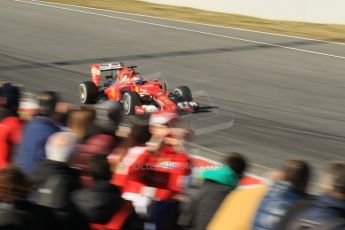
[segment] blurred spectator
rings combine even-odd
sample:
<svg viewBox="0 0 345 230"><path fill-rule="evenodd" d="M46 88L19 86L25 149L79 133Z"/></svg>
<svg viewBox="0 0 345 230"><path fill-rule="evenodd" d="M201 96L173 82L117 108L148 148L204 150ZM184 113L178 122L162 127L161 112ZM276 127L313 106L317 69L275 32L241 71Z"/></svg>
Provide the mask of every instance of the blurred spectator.
<svg viewBox="0 0 345 230"><path fill-rule="evenodd" d="M89 222L98 223L104 224L108 222L113 215L120 207L122 201L120 191L117 186L113 185L109 182L112 176L112 173L110 169L110 166L107 160L107 155L103 154L99 154L93 156L90 161L90 165L89 170L92 177L95 183L91 188L87 188L81 189L73 193L73 201L81 211L87 218Z"/></svg>
<svg viewBox="0 0 345 230"><path fill-rule="evenodd" d="M79 177L80 175L79 170L69 167L69 164L71 160L77 144L77 138L72 132L59 132L50 136L47 141L46 150L47 158L38 163L31 175L31 178L37 191L34 197L38 204L40 204L52 208L57 217L63 226L62 229L88 229L87 222L77 210L71 200L71 193L81 187Z"/></svg>
<svg viewBox="0 0 345 230"><path fill-rule="evenodd" d="M69 129L65 127L68 125L67 124L67 120L69 112L70 111L74 108L73 107L71 104L63 102L58 102L56 105L54 113L52 115L51 120L59 127L61 131L65 131Z"/></svg>
<svg viewBox="0 0 345 230"><path fill-rule="evenodd" d="M36 187L39 187L43 184L52 176L57 174L60 175L72 176L75 182L72 190L80 187L79 182L79 170L74 169L69 167L69 164L76 147L77 143L77 138L73 133L69 132L57 132L49 137L47 141L45 149L47 154L45 159L38 163L31 174L31 179Z"/></svg>
<svg viewBox="0 0 345 230"><path fill-rule="evenodd" d="M307 200L300 202L291 208L284 219L279 224L276 229L283 230L285 229L290 230L314 230L318 229L337 230L345 230L345 162L340 161L338 162L330 162L326 167L326 169L322 177L321 185L323 189L323 194L316 198Z"/></svg>
<svg viewBox="0 0 345 230"><path fill-rule="evenodd" d="M256 184L255 186L247 186L243 184L244 186L234 190L225 198L221 205L217 210L210 223L208 223L207 230L218 230L223 229L223 226L230 230L234 229L239 230L248 230L252 229L253 219L255 215L256 210L266 192L268 191L267 186L263 185ZM245 183L246 179L243 179L241 182Z"/></svg>
<svg viewBox="0 0 345 230"><path fill-rule="evenodd" d="M71 131L75 133L79 141L83 141L86 135L86 130L91 124L94 121L96 113L94 110L86 107L83 107L79 109L74 109L69 111L68 116L67 122L67 126Z"/></svg>
<svg viewBox="0 0 345 230"><path fill-rule="evenodd" d="M137 169L137 162L141 162L148 156L144 153L146 152L145 143L150 140L150 135L148 125L143 125L135 124L131 129L130 133L127 138L122 145L117 148L113 155L112 153L109 158L112 165L116 170L116 174L113 179L113 183L121 187L125 185L128 181L141 176L140 172Z"/></svg>
<svg viewBox="0 0 345 230"><path fill-rule="evenodd" d="M143 229L143 224L135 212L129 202L129 207L121 197L120 191L118 187L109 183L112 176L112 172L106 154L98 154L91 158L89 171L95 181L94 186L76 191L73 195L73 200L79 209L87 218L89 222L93 223L106 224L110 228L115 226L120 226L122 230L139 230ZM123 221L121 222L122 217L124 217Z"/></svg>
<svg viewBox="0 0 345 230"><path fill-rule="evenodd" d="M160 198L169 199L173 197L184 190L191 172L191 161L188 154L185 152L184 145L184 140L187 130L183 128L176 128L176 126L179 121L176 113L163 112L151 116L149 124L149 130L152 135L150 141L146 143L147 145L147 151L149 154L146 163L148 167L145 171L144 180L147 185L152 184L158 187L165 186L166 193Z"/></svg>
<svg viewBox="0 0 345 230"><path fill-rule="evenodd" d="M159 113L152 115L149 122L150 126L137 124L132 129L127 140L123 144L116 152L109 157L112 160L119 156L120 162L117 167L115 176L112 182L122 187L124 198L133 201L138 213L145 217L149 216L150 221L154 223L157 229L174 229L176 226L176 222L178 211L178 202L174 197L182 191L183 191L186 180L191 171L189 156L184 152L182 147L183 141L179 139L183 136L175 136L175 132L172 131L177 115L173 113ZM144 144L149 140L149 150Z"/></svg>
<svg viewBox="0 0 345 230"><path fill-rule="evenodd" d="M60 230L58 223L50 209L32 203L27 200L27 196L31 190L31 185L23 173L16 167L12 165L9 165L0 171L0 229L13 230L40 230L53 229Z"/></svg>
<svg viewBox="0 0 345 230"><path fill-rule="evenodd" d="M122 104L118 102L114 101L105 101L95 105L96 115L96 117L94 121L87 127L85 139L86 137L86 139L96 134L107 134L112 136L117 139L115 135L117 129L122 117Z"/></svg>
<svg viewBox="0 0 345 230"><path fill-rule="evenodd" d="M94 155L101 154L109 154L113 151L116 146L116 142L112 136L104 134L97 134L90 137L82 144L78 146L75 156L73 157L72 166L80 169L82 173L82 182L84 186L89 186L92 184L91 175L89 175L89 164L90 160Z"/></svg>
<svg viewBox="0 0 345 230"><path fill-rule="evenodd" d="M221 204L228 194L238 186L239 182L243 175L247 167L247 160L241 155L237 153L232 153L226 160L223 164L212 169L206 170L202 173L202 177L205 181L195 195L194 200L195 204L193 209L192 222L193 229L198 230L205 229L215 213Z"/></svg>
<svg viewBox="0 0 345 230"><path fill-rule="evenodd" d="M151 135L149 131L149 127L148 125L136 124L131 128L131 130L127 138L121 147L122 148L127 150L134 147L138 147L139 146L144 147L147 141L148 142L150 139Z"/></svg>
<svg viewBox="0 0 345 230"><path fill-rule="evenodd" d="M294 204L298 201L302 199L306 198L307 194L305 193L310 177L310 169L307 163L303 161L299 160L287 160L284 164L280 171L281 179L274 183L268 192L267 192L257 210L253 225L253 230L271 230L276 229L277 224L286 213L290 206Z"/></svg>
<svg viewBox="0 0 345 230"><path fill-rule="evenodd" d="M36 116L38 112L39 106L37 99L37 98L38 97L31 93L24 92L21 96L18 111L19 117L20 117L22 121L26 122L31 120Z"/></svg>
<svg viewBox="0 0 345 230"><path fill-rule="evenodd" d="M147 152L149 153L146 160L146 166L142 173L142 179L145 186L154 187L155 191L147 190L145 195L154 197L149 212L150 221L154 223L157 229L176 229L180 203L179 196L185 189L191 173L191 161L184 148L184 135L188 133L186 129L176 127L178 120L177 114L166 112L161 113L153 114L150 119L149 128L152 135L150 140L147 144Z"/></svg>
<svg viewBox="0 0 345 230"><path fill-rule="evenodd" d="M11 161L15 148L19 143L21 136L22 122L18 116L17 112L19 104L20 94L19 88L10 84L11 83L7 83L2 85L0 89L0 148L1 152L0 157L0 168L2 168Z"/></svg>
<svg viewBox="0 0 345 230"><path fill-rule="evenodd" d="M49 136L56 132L58 132L60 129L54 122L53 120L55 112L55 108L58 102L58 96L55 92L49 91L45 91L40 93L38 97L39 103L39 114L31 121L24 127L23 135L21 143L15 159L16 164L22 168L26 173L30 173L38 162L46 158L45 148L45 144Z"/></svg>

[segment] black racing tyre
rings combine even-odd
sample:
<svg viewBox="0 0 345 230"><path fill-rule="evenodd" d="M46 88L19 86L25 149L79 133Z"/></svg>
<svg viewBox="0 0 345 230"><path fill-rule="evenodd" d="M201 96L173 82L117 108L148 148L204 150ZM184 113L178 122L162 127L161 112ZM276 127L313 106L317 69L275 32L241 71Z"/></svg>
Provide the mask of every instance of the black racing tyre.
<svg viewBox="0 0 345 230"><path fill-rule="evenodd" d="M175 88L172 93L175 97L178 103L179 102L189 102L193 101L193 99L191 91L188 86L180 86L176 88Z"/></svg>
<svg viewBox="0 0 345 230"><path fill-rule="evenodd" d="M140 100L140 96L135 92L128 91L124 93L122 100L124 113L127 115L134 115L135 113L135 106L140 106L142 105Z"/></svg>
<svg viewBox="0 0 345 230"><path fill-rule="evenodd" d="M95 103L96 100L98 96L98 89L94 82L90 81L86 81L82 83L79 86L80 98L81 103L86 104Z"/></svg>

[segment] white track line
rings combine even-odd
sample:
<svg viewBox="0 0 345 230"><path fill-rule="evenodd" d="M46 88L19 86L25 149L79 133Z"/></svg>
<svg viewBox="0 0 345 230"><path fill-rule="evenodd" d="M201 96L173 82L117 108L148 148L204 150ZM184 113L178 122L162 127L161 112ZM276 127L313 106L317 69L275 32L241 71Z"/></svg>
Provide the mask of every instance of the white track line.
<svg viewBox="0 0 345 230"><path fill-rule="evenodd" d="M319 55L324 56L341 59L345 59L345 56L342 56L313 51L297 48L285 46L269 43L252 40L229 36L201 31L178 27L155 23L138 20L125 18L116 16L108 15L92 12L81 10L79 10L63 7L53 5L30 1L20 0L15 0L13 1L18 2L30 4L43 6L53 8L69 11L87 14L116 19L121 20L139 23L149 25L176 30L189 32L206 35L210 36L223 38L241 41L251 43L263 45L280 48L292 50L306 53Z"/></svg>
<svg viewBox="0 0 345 230"><path fill-rule="evenodd" d="M224 153L213 149L208 148L198 144L189 142L188 141L187 146L188 146L196 148L205 150L205 151L213 153L219 156L225 157L229 155L229 154ZM275 169L258 164L250 162L250 166L251 165L255 167L261 168L267 171L271 171L275 170ZM215 163L219 163L218 161L208 160L211 162ZM202 156L198 156L201 158L202 158Z"/></svg>
<svg viewBox="0 0 345 230"><path fill-rule="evenodd" d="M106 12L116 13L121 14L135 16L150 18L158 19L163 20L175 22L185 23L199 25L212 27L219 28L236 30L263 34L276 36L292 38L304 40L315 41L319 42L345 46L345 43L328 41L303 37L288 35L280 34L269 32L260 31L234 27L217 25L213 24L194 22L175 19L166 18L141 14L131 13L113 10L102 9L98 8L82 6L77 5L60 3L54 2L50 2L48 3L54 5L59 5L71 7L81 8L85 9L96 10ZM37 0L33 0L31 1L38 2L42 2L44 1Z"/></svg>

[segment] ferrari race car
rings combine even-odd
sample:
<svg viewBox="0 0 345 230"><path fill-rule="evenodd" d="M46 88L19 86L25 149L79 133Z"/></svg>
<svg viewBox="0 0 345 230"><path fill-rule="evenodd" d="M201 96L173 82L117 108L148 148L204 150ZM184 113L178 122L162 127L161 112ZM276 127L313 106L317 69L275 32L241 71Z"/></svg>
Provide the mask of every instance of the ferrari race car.
<svg viewBox="0 0 345 230"><path fill-rule="evenodd" d="M165 82L161 82L156 79L154 80L144 80L135 70L137 66L130 66L126 67L123 63L119 62L110 62L112 63L94 64L91 65L91 81L86 81L81 83L79 88L80 92L80 99L83 104L95 103L107 100L115 100L123 103L124 113L129 115L151 113L158 111L176 112L185 111L195 111L199 109L199 104L193 101L191 90L186 86L181 86L176 88L171 91L167 90Z"/></svg>

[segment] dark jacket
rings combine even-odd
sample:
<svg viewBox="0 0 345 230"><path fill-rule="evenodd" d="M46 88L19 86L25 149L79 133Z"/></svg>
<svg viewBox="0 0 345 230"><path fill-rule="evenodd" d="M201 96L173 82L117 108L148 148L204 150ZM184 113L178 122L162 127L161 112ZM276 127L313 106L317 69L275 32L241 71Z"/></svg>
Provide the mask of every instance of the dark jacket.
<svg viewBox="0 0 345 230"><path fill-rule="evenodd" d="M312 207L306 210L302 217L305 219L318 222L323 223L331 219L334 219L341 218L345 219L345 200L341 200L329 195L325 194L317 198L313 203Z"/></svg>
<svg viewBox="0 0 345 230"><path fill-rule="evenodd" d="M51 176L56 175L68 176L72 181L74 183L72 183L70 188L70 192L72 192L80 188L81 187L80 182L79 175L80 177L80 171L74 168L69 167L66 163L59 162L46 159L42 161L38 163L38 164L30 175L30 178L33 183L35 187L39 187L43 185Z"/></svg>
<svg viewBox="0 0 345 230"><path fill-rule="evenodd" d="M221 166L217 168L203 172L202 176L205 180L203 184L194 197L195 201L194 208L194 212L192 216L192 223L193 229L198 230L205 229L212 218L223 201L230 192L238 186L239 179L236 173L230 168L226 166Z"/></svg>
<svg viewBox="0 0 345 230"><path fill-rule="evenodd" d="M93 187L89 188L85 188L74 192L72 198L73 201L80 211L86 217L89 222L103 224L108 222L114 214L119 208L122 201L120 191L117 186L115 186L106 181L97 181Z"/></svg>
<svg viewBox="0 0 345 230"><path fill-rule="evenodd" d="M289 209L285 216L279 223L275 229L278 230L305 229L305 225L308 229L337 230L345 230L345 201L326 194L324 194L318 197L312 197L300 201Z"/></svg>
<svg viewBox="0 0 345 230"><path fill-rule="evenodd" d="M49 136L59 131L60 131L59 127L55 125L52 121L44 117L38 116L26 125L23 130L22 139L19 149L15 158L15 163L22 168L25 173L31 173L34 168L38 162L46 158L45 149L45 145L47 140Z"/></svg>
<svg viewBox="0 0 345 230"><path fill-rule="evenodd" d="M3 203L0 203L0 229L13 230L48 230L46 229L55 230L60 230L59 224L52 211L48 208L34 204L27 201L21 200L15 202L15 204L11 205Z"/></svg>
<svg viewBox="0 0 345 230"><path fill-rule="evenodd" d="M89 229L88 224L84 216L80 213L71 200L72 192L80 188L79 171L70 167L65 163L48 160L47 159L40 162L31 174L31 178L37 191L34 193L33 198L37 203L51 208L59 221L62 230L85 229Z"/></svg>
<svg viewBox="0 0 345 230"><path fill-rule="evenodd" d="M254 220L253 226L253 230L270 230L274 229L278 223L285 214L289 208L289 207L305 197L307 197L305 193L298 191L292 187L290 183L282 181L278 181L280 182L275 183L271 188L266 194L260 204L257 210Z"/></svg>
<svg viewBox="0 0 345 230"><path fill-rule="evenodd" d="M33 186L38 190L34 193L33 198L37 203L53 208L63 209L68 208L71 204L71 197L72 192L80 188L81 186L79 177L80 173L78 169L71 168L65 163L45 159L39 163L30 176L31 181L33 182ZM46 190L52 190L47 193Z"/></svg>

